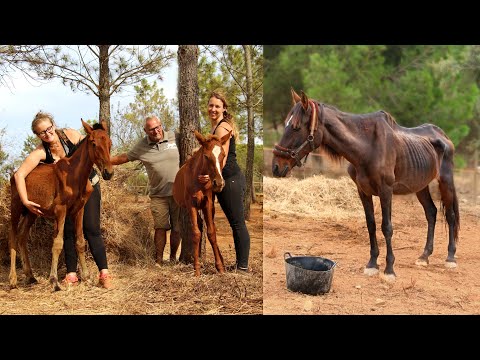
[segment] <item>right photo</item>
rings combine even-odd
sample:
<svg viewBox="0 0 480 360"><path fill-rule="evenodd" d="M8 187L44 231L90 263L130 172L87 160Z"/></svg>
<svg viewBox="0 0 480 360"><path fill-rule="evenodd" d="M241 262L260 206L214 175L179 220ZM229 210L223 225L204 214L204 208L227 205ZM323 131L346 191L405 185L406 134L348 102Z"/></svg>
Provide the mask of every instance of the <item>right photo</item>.
<svg viewBox="0 0 480 360"><path fill-rule="evenodd" d="M480 45L264 45L264 62L263 293L263 315L379 314L480 314L480 276L477 271L480 255L480 168L478 159L480 148Z"/></svg>

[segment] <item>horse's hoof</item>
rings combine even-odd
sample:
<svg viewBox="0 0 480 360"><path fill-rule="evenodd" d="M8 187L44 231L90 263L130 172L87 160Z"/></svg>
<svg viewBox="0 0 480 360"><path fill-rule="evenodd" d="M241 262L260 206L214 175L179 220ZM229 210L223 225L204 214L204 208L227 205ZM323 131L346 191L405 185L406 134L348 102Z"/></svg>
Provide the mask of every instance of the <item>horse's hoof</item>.
<svg viewBox="0 0 480 360"><path fill-rule="evenodd" d="M388 283L393 283L396 281L396 277L395 274L387 274L383 273L382 277L381 275L382 280L383 280Z"/></svg>
<svg viewBox="0 0 480 360"><path fill-rule="evenodd" d="M415 263L418 266L427 267L429 263L428 259L418 258Z"/></svg>
<svg viewBox="0 0 480 360"><path fill-rule="evenodd" d="M53 291L60 291L62 290L59 285L58 283L56 284L54 284Z"/></svg>
<svg viewBox="0 0 480 360"><path fill-rule="evenodd" d="M10 284L9 288L11 289L9 290L13 290L17 289L17 284Z"/></svg>
<svg viewBox="0 0 480 360"><path fill-rule="evenodd" d="M379 270L376 268L365 268L364 270L364 274L368 276L374 276L378 274Z"/></svg>
<svg viewBox="0 0 480 360"><path fill-rule="evenodd" d="M445 263L445 267L448 268L457 268L457 264L456 261L446 261Z"/></svg>

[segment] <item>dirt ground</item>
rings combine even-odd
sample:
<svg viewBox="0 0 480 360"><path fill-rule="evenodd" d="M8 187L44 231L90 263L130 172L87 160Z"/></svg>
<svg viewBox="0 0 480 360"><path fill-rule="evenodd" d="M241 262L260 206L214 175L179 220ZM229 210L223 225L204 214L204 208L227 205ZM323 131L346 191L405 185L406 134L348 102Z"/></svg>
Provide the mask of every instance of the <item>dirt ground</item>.
<svg viewBox="0 0 480 360"><path fill-rule="evenodd" d="M223 275L219 275L214 268L211 246L207 242L207 259L202 268L202 275L196 279L193 275L193 265L187 265L166 263L161 269L154 266L135 266L113 261L108 265L114 277L115 288L107 290L97 287L97 270L91 256L87 261L91 277L77 286L64 291L52 292L48 279L49 268L47 263L40 269L33 269L39 284L26 287L23 283L24 276L21 268L16 268L19 279L18 289L10 290L8 284L9 267L1 265L0 270L0 314L39 314L43 315L60 314L66 315L79 314L120 314L124 315L141 314L262 314L262 262L263 250L262 241L263 233L262 206L253 203L251 219L247 223L251 239L250 263L251 271L250 275L240 275L233 271L228 271ZM231 230L222 210L216 203L217 240L227 266L235 262L235 255ZM163 258L168 260L169 252L169 242ZM64 266L59 272L59 277L63 277L65 273Z"/></svg>
<svg viewBox="0 0 480 360"><path fill-rule="evenodd" d="M427 226L422 207L414 196L394 197L392 216L394 233L393 242L395 261L396 282L392 284L384 282L379 275L368 277L362 273L368 260L370 249L366 224L363 216L354 216L344 220L318 219L265 209L264 218L264 314L476 314L480 314L480 205L474 206L460 203L461 228L456 256L458 265L457 269L448 269L443 265L447 255L448 233L440 210L437 216L434 249L428 268L422 268L415 265L415 261L421 254L425 245ZM323 256L337 262L330 292L324 295L312 296L286 290L284 252L289 252L293 255ZM379 225L381 215L376 209L377 235L380 250L379 265L382 273L385 266L385 241Z"/></svg>

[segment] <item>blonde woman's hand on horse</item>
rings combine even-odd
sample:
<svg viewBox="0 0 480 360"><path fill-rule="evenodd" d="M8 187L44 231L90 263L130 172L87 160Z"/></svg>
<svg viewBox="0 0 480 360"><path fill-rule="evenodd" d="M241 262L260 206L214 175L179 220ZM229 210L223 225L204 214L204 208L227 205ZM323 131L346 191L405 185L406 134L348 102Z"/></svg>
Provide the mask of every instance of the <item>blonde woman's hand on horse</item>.
<svg viewBox="0 0 480 360"><path fill-rule="evenodd" d="M43 215L42 211L39 209L40 205L36 203L29 200L27 200L27 201L24 205L28 210L36 215Z"/></svg>
<svg viewBox="0 0 480 360"><path fill-rule="evenodd" d="M209 175L199 175L198 177L198 181L203 184L209 183L207 182L210 180Z"/></svg>

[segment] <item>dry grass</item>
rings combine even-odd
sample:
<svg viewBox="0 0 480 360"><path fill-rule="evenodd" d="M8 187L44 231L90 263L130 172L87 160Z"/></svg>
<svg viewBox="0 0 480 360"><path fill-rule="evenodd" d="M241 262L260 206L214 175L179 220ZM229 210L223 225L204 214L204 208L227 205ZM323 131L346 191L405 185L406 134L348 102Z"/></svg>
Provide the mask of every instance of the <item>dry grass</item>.
<svg viewBox="0 0 480 360"><path fill-rule="evenodd" d="M301 180L292 177L280 179L267 177L264 177L264 208L266 212L279 212L290 215L311 217L315 219L326 218L332 218L337 220L348 218L354 216L363 216L363 209L355 185L351 179L347 177L342 177L338 179L333 179L320 175Z"/></svg>
<svg viewBox="0 0 480 360"><path fill-rule="evenodd" d="M251 274L241 275L231 271L219 276L214 267L211 248L207 243L207 258L201 270L202 276L193 277L193 267L189 265L168 263L160 268L154 266L153 221L150 214L148 197L144 197L135 202L135 197L123 189L121 173L108 182L102 181L102 231L106 244L109 267L114 277L115 289L107 290L97 287L97 270L89 251L87 249L87 263L91 276L78 286L65 291L52 293L48 279L51 257L52 229L50 221L40 217L32 228L29 249L33 271L39 283L32 286L23 285L23 273L18 261L19 289L8 290L8 251L9 187L0 188L0 254L2 259L0 269L0 314L261 314L263 293L262 250L263 221L259 204L252 207L252 220L246 223L253 241L250 260ZM231 231L221 209L216 212L217 233L221 250L227 266L236 261ZM66 271L62 252L59 264L59 277L63 277ZM169 256L167 243L165 258Z"/></svg>

